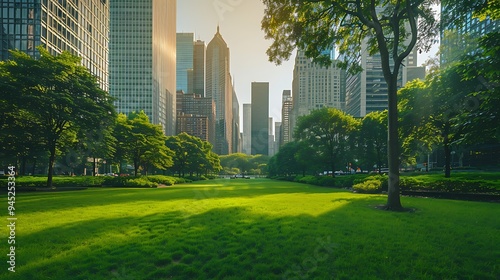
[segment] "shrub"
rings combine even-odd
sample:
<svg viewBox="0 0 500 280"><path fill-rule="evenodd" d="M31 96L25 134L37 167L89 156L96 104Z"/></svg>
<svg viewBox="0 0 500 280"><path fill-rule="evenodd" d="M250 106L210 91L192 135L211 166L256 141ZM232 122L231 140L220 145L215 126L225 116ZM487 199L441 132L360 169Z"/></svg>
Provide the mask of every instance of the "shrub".
<svg viewBox="0 0 500 280"><path fill-rule="evenodd" d="M103 184L104 186L121 187L127 187L148 188L154 188L158 187L158 183L149 181L147 177L106 177L106 179Z"/></svg>
<svg viewBox="0 0 500 280"><path fill-rule="evenodd" d="M161 175L149 175L145 177L150 181L159 184L161 184L169 186L173 185L177 183L177 179L178 178L169 176Z"/></svg>
<svg viewBox="0 0 500 280"><path fill-rule="evenodd" d="M382 181L378 179L374 178L370 178L360 183L355 184L352 188L355 192L364 193L380 193L382 190Z"/></svg>

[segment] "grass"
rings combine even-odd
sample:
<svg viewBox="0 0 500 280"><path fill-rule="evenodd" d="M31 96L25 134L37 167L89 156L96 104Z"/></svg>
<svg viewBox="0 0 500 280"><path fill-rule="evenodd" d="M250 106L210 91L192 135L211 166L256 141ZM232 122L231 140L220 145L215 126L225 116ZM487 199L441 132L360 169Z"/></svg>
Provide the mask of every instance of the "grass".
<svg viewBox="0 0 500 280"><path fill-rule="evenodd" d="M500 257L500 204L402 197L403 206L417 209L411 213L398 213L376 210L374 206L385 203L386 196L355 194L341 190L288 182L256 179L252 180L222 180L206 181L157 189L91 189L80 191L53 193L23 193L16 196L16 273L8 272L5 261L0 273L0 279L66 279L498 279L500 272L498 261ZM7 251L7 231L4 225L1 231L3 252ZM5 210L1 219L6 223ZM5 197L1 202L7 208Z"/></svg>

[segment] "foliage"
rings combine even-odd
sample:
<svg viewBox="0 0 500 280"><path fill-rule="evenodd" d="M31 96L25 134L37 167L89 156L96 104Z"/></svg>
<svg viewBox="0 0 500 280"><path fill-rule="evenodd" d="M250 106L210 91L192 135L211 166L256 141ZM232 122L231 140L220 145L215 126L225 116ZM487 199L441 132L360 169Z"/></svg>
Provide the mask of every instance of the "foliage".
<svg viewBox="0 0 500 280"><path fill-rule="evenodd" d="M341 111L333 108L322 108L324 109L314 110L308 115L299 117L295 132L299 141L304 141L307 146L311 147L313 151L309 155L316 156L320 162L324 163L324 167L328 170L337 171L336 164L339 162L344 162L347 160L343 157L348 152L349 148L348 144L352 136L352 132L358 128L359 123L351 116L347 115Z"/></svg>
<svg viewBox="0 0 500 280"><path fill-rule="evenodd" d="M203 174L207 174L209 172L218 172L220 169L220 158L212 150L212 146L208 141L204 141L197 137L189 135L183 132L176 136L168 136L165 142L167 147L173 151L173 164L172 169L174 172L178 172L179 176L184 177L187 172L190 176Z"/></svg>
<svg viewBox="0 0 500 280"><path fill-rule="evenodd" d="M220 163L223 169L224 174L230 175L243 174L256 174L254 175L266 174L268 169L267 165L270 160L269 156L261 155L248 155L241 153L232 153L234 154L220 156Z"/></svg>
<svg viewBox="0 0 500 280"><path fill-rule="evenodd" d="M42 56L38 59L34 59L20 51L11 51L11 60L0 62L1 80L9 85L2 88L2 103L6 101L14 106L10 107L24 112L18 117L25 117L28 124L18 127L22 129L34 129L34 136L38 137L40 142L30 141L27 146L33 144L42 146L49 154L47 186L52 187L53 168L58 152L64 147L63 142L66 136L73 135L82 130L90 130L96 127L105 127L109 125L108 120L113 120L115 113L111 98L108 93L99 88L96 77L92 76L88 69L80 65L80 58L73 55L68 52L63 52L59 55L53 56L41 47L37 48Z"/></svg>
<svg viewBox="0 0 500 280"><path fill-rule="evenodd" d="M154 188L158 187L159 183L151 181L147 176L128 176L124 177L107 177L103 184L103 186L110 187L122 187L143 188Z"/></svg>
<svg viewBox="0 0 500 280"><path fill-rule="evenodd" d="M398 76L404 60L416 46L418 50L428 51L439 31L438 24L432 9L433 0L370 1L332 1L300 0L263 0L266 8L262 22L262 28L265 32L266 38L274 40L267 51L270 60L279 64L285 59L289 58L293 50L297 48L305 50L305 55L322 64L331 64L332 60L324 51L337 47L341 61L340 66L347 68L352 74L361 70L360 63L360 54L366 51L371 55L379 52L381 59L381 65L388 88L388 162L390 177L390 183L387 209L398 210L402 209L399 196L399 159L397 93L397 86Z"/></svg>
<svg viewBox="0 0 500 280"><path fill-rule="evenodd" d="M118 116L114 135L119 145L115 159L120 163L124 160L130 160L134 166L134 173L137 177L140 169L144 170L147 176L148 169L152 167L164 170L174 164L172 159L173 153L165 144L166 138L163 133L161 125L157 125L151 124L147 115L142 111L138 113L134 112L126 116L123 113Z"/></svg>
<svg viewBox="0 0 500 280"><path fill-rule="evenodd" d="M358 183L352 186L354 192L363 193L380 193L382 190L382 182L379 180L372 178L373 179L368 179L363 181L362 183Z"/></svg>
<svg viewBox="0 0 500 280"><path fill-rule="evenodd" d="M387 166L387 110L383 111L378 111L372 112L363 117L357 138L358 146L358 157L360 160L360 165L365 167L364 170L373 170L374 165L380 170L383 166Z"/></svg>
<svg viewBox="0 0 500 280"><path fill-rule="evenodd" d="M80 187L97 187L101 186L106 179L106 177L96 176L98 177L90 176L53 176L53 186L57 188ZM16 178L16 186L20 191L33 188L33 189L46 187L47 177L45 176L20 176ZM7 185L7 179L0 179L0 183L3 185Z"/></svg>

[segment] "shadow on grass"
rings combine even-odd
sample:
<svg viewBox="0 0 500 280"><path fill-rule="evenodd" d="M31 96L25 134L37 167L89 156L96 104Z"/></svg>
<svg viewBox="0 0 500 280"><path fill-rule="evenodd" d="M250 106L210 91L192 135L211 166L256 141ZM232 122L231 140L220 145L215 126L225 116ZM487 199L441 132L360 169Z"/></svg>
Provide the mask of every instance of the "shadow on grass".
<svg viewBox="0 0 500 280"><path fill-rule="evenodd" d="M277 207L266 209L264 203L257 209L251 206L218 207L214 204L188 212L174 210L150 215L107 218L104 212L101 218L75 222L27 234L19 233L17 273L8 275L10 279L243 279L458 279L464 276L481 279L493 279L500 271L496 263L500 241L498 236L499 222L484 210L479 214L491 216L476 216L478 212L467 214L470 209L452 202L444 202L441 206L429 200L409 199L408 204L417 205L422 211L412 214L377 211L372 208L383 201L383 197L360 196L355 199L334 198L323 207L330 210L318 215L310 215L300 209L293 216ZM113 202L134 201L130 196L116 193L111 196ZM309 192L324 194L324 188L317 188ZM232 197L222 190L219 197ZM5 279L6 273L2 270L0 277ZM190 196L177 194L177 199ZM147 196L147 201L155 201Z"/></svg>

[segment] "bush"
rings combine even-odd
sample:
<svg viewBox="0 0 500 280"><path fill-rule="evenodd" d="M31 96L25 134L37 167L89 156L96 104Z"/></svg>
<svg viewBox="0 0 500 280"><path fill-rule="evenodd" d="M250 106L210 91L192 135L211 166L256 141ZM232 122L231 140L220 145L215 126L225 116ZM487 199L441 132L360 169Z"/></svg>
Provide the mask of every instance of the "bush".
<svg viewBox="0 0 500 280"><path fill-rule="evenodd" d="M103 186L122 187L127 187L148 188L154 188L158 187L158 183L149 181L147 177L106 177L106 179L104 183L103 182Z"/></svg>
<svg viewBox="0 0 500 280"><path fill-rule="evenodd" d="M382 182L377 179L373 178L371 179L365 180L364 182L356 184L352 187L354 192L363 193L381 193L382 191Z"/></svg>
<svg viewBox="0 0 500 280"><path fill-rule="evenodd" d="M173 185L177 183L177 179L178 178L169 176L161 175L150 175L145 177L152 182L169 186Z"/></svg>
<svg viewBox="0 0 500 280"><path fill-rule="evenodd" d="M103 183L105 181L105 177L83 176L74 177L68 176L54 176L52 185L57 188L74 187L100 187ZM21 176L16 178L16 186L24 188L45 188L47 185L47 177L33 176ZM7 179L0 179L0 184L7 186Z"/></svg>

